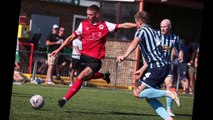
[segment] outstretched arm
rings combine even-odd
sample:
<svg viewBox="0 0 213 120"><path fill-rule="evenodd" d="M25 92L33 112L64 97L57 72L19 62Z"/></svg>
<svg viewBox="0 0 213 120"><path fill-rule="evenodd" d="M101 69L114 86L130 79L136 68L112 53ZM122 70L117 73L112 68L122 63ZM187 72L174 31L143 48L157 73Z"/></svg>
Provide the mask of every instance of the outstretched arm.
<svg viewBox="0 0 213 120"><path fill-rule="evenodd" d="M134 39L129 46L125 54L121 56L118 56L117 58L117 62L120 62L125 60L125 58L127 58L136 48L140 40L140 38L136 38L138 37L134 38Z"/></svg>
<svg viewBox="0 0 213 120"><path fill-rule="evenodd" d="M125 23L120 24L119 23L118 28L136 28L136 23L125 22Z"/></svg>

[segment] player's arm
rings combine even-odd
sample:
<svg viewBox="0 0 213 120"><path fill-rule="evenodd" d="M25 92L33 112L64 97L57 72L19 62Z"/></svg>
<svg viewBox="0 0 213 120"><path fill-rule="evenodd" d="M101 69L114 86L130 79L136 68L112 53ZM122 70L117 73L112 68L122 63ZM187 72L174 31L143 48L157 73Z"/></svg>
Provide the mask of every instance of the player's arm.
<svg viewBox="0 0 213 120"><path fill-rule="evenodd" d="M118 24L118 28L136 28L136 23L124 22L126 23Z"/></svg>
<svg viewBox="0 0 213 120"><path fill-rule="evenodd" d="M126 59L136 48L140 40L140 38L136 37L134 39L129 46L125 54L121 56L118 56L117 58L117 62L120 62Z"/></svg>
<svg viewBox="0 0 213 120"><path fill-rule="evenodd" d="M141 68L134 73L134 78L135 80L139 80L145 71L148 67L148 64L142 54L143 66Z"/></svg>
<svg viewBox="0 0 213 120"><path fill-rule="evenodd" d="M71 43L73 39L74 40L76 38L76 34L73 34L71 35L65 39L65 41L61 44L59 48L52 52L51 55L55 56L56 55L67 45Z"/></svg>

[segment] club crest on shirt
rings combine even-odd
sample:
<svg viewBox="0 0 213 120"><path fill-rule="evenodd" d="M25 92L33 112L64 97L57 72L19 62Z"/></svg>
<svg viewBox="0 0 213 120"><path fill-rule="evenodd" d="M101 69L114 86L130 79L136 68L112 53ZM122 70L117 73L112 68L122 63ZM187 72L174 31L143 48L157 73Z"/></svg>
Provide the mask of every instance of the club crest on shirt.
<svg viewBox="0 0 213 120"><path fill-rule="evenodd" d="M103 29L105 27L102 25L103 24L99 25L99 29Z"/></svg>

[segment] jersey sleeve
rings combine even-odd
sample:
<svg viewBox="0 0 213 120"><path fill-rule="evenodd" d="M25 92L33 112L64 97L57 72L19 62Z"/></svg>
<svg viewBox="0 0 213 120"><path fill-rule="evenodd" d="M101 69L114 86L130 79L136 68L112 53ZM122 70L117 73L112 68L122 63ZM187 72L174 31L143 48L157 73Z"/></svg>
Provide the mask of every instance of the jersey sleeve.
<svg viewBox="0 0 213 120"><path fill-rule="evenodd" d="M118 27L118 24L113 23L109 22L106 21L106 25L109 31L109 32L113 32L117 31Z"/></svg>
<svg viewBox="0 0 213 120"><path fill-rule="evenodd" d="M76 31L74 31L74 34L78 36L82 34L82 22L81 22L78 27Z"/></svg>

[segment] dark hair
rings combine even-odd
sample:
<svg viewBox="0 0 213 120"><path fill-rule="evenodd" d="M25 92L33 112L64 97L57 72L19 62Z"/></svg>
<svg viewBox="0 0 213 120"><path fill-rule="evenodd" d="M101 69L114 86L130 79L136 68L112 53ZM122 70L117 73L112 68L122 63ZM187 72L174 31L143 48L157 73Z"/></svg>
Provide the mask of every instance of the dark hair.
<svg viewBox="0 0 213 120"><path fill-rule="evenodd" d="M137 12L134 16L136 20L141 21L148 24L149 22L149 18L150 20L149 14L145 11L140 11L138 12Z"/></svg>
<svg viewBox="0 0 213 120"><path fill-rule="evenodd" d="M98 12L100 11L100 8L96 5L92 5L90 6L86 9Z"/></svg>

